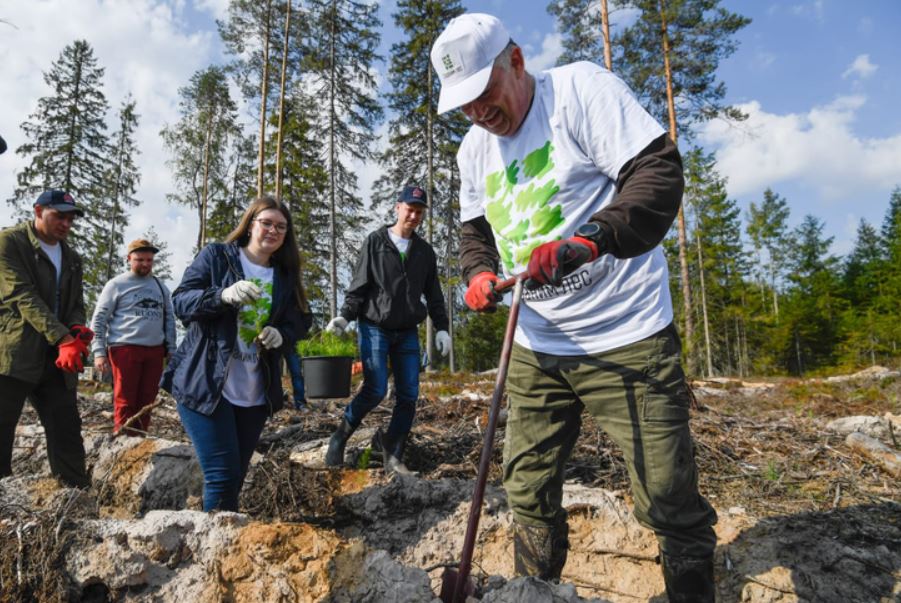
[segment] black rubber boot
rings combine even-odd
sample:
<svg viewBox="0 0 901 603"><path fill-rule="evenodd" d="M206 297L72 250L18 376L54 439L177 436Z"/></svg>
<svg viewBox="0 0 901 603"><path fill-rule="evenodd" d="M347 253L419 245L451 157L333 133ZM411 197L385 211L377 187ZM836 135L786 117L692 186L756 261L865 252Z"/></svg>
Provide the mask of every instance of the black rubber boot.
<svg viewBox="0 0 901 603"><path fill-rule="evenodd" d="M391 472L406 475L416 475L416 472L410 471L402 461L408 433L394 439L391 438L379 428L373 436L372 443L372 448L373 452L382 453L383 465L386 472Z"/></svg>
<svg viewBox="0 0 901 603"><path fill-rule="evenodd" d="M346 443L355 430L346 419L342 417L341 423L331 437L329 443L325 459L326 466L335 467L343 465Z"/></svg>
<svg viewBox="0 0 901 603"><path fill-rule="evenodd" d="M678 557L666 555L661 552L661 561L667 597L671 603L710 603L715 602L714 570L712 557L701 558L691 557Z"/></svg>
<svg viewBox="0 0 901 603"><path fill-rule="evenodd" d="M514 547L514 572L516 576L534 576L546 581L555 580L559 581L567 558L569 545L568 538L568 525L565 514L554 527L525 525L514 521L513 525Z"/></svg>

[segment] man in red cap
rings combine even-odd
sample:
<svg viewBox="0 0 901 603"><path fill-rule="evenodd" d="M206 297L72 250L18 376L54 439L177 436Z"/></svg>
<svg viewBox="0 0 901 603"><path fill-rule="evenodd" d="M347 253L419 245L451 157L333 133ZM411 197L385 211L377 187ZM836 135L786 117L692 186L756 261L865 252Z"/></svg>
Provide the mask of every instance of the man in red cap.
<svg viewBox="0 0 901 603"><path fill-rule="evenodd" d="M34 206L34 219L0 231L0 381L0 477L12 474L11 460L15 431L26 397L31 401L45 430L49 465L53 474L69 486L86 487L91 484L86 470L80 418L76 404L77 373L83 369L83 361L93 334L85 325L85 312L83 299L81 258L66 242L72 223L84 213L68 193L56 189L41 193Z"/></svg>
<svg viewBox="0 0 901 603"><path fill-rule="evenodd" d="M176 328L170 292L152 273L155 255L159 250L151 241L139 238L127 246L128 271L115 277L106 283L97 301L91 326L96 335L93 343L94 367L101 375L112 371L114 388L114 432L119 433L125 425L130 424L124 431L129 435L145 435L149 427L150 413L142 410L156 399L165 356L174 353L176 348Z"/></svg>

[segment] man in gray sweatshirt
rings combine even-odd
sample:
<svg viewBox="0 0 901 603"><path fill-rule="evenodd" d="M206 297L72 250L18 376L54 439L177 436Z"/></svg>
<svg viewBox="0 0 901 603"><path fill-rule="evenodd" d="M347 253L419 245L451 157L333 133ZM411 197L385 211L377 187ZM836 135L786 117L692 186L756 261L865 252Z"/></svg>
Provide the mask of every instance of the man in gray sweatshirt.
<svg viewBox="0 0 901 603"><path fill-rule="evenodd" d="M95 370L102 375L112 371L114 387L114 432L118 433L125 427L124 433L131 435L144 435L149 427L150 413L141 411L155 400L163 367L164 358L176 350L176 334L174 316L170 292L152 273L155 254L160 250L149 241L140 238L129 244L127 252L129 271L119 275L107 282L97 302L92 321L92 328L96 335L92 346Z"/></svg>

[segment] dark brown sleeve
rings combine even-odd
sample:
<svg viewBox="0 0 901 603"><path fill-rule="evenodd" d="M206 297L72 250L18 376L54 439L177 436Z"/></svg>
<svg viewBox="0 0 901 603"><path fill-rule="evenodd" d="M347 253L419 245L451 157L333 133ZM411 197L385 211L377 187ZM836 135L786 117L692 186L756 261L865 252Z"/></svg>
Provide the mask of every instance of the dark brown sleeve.
<svg viewBox="0 0 901 603"><path fill-rule="evenodd" d="M677 215L681 202L684 185L681 157L677 147L667 135L661 135L622 167L617 180L615 197L610 204L594 214L589 221L599 222L605 235L601 236L601 252L609 253L618 258L631 258L650 251L662 241Z"/></svg>
<svg viewBox="0 0 901 603"><path fill-rule="evenodd" d="M481 272L487 271L497 273L498 267L499 255L495 246L495 239L490 225L483 215L462 223L461 234L460 253L462 276L467 285L472 277Z"/></svg>

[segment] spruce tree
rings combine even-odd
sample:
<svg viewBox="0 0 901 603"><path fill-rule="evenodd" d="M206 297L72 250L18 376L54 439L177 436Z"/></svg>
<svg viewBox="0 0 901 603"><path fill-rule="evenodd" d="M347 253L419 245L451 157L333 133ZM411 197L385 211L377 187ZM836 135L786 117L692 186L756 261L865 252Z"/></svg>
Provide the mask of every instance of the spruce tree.
<svg viewBox="0 0 901 603"><path fill-rule="evenodd" d="M392 45L388 77L392 89L387 95L389 107L395 116L389 124L389 145L380 158L386 173L375 183L373 196L378 211L389 222L393 221L393 206L403 186L416 183L426 189L429 197L429 205L420 234L434 246L448 289L448 309L453 317L456 298L451 287L458 282L454 277L458 243L459 179L456 162L456 152L469 124L461 111L453 111L440 115L436 114L440 83L430 64L430 51L434 41L452 18L464 12L459 1L401 0L393 17L396 27L403 33L403 39ZM432 350L433 334L431 319L426 322L426 349L431 359L437 358Z"/></svg>
<svg viewBox="0 0 901 603"><path fill-rule="evenodd" d="M329 282L328 300L330 316L337 315L337 293L339 285L339 258L344 258L349 269L358 252L362 226L363 202L359 196L357 176L349 167L350 160L367 161L373 158L376 126L382 119L383 112L377 98L375 63L380 60L377 50L380 41L378 5L360 0L309 0L306 5L310 33L306 34L303 86L317 100L319 111L314 122L314 136L322 145L321 158L326 167L329 179L327 193L328 206Z"/></svg>
<svg viewBox="0 0 901 603"><path fill-rule="evenodd" d="M154 257L153 274L159 279L164 282L173 280L173 275L171 261L171 253L168 249L168 245L159 235L154 226L150 226L140 237L154 244L159 250Z"/></svg>
<svg viewBox="0 0 901 603"><path fill-rule="evenodd" d="M119 129L112 135L110 165L106 179L107 184L105 197L108 205L108 215L105 221L107 236L104 242L96 251L101 255L105 246L107 257L105 279L108 280L116 274L115 264L120 256L123 243L123 233L128 224L129 209L136 207L141 203L134 196L140 181L140 174L136 162L139 153L134 137L139 123L135 101L129 96L123 103L119 112Z"/></svg>
<svg viewBox="0 0 901 603"><path fill-rule="evenodd" d="M757 275L763 291L768 287L772 298L772 313L778 320L779 310L778 293L788 260L788 250L790 246L787 223L790 213L787 201L769 188L764 191L763 201L760 206L751 201L748 212L746 231L752 242L757 258Z"/></svg>

